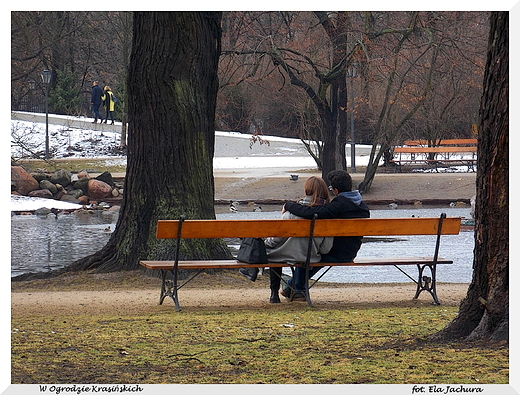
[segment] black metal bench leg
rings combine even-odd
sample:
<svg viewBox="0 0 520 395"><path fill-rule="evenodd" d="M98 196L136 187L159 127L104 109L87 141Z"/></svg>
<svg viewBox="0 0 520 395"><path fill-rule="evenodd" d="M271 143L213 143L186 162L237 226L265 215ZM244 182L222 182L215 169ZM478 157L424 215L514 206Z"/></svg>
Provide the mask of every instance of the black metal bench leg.
<svg viewBox="0 0 520 395"><path fill-rule="evenodd" d="M441 304L437 296L436 291L436 265L418 265L419 277L418 276L416 295L415 293L414 299L417 299L422 291L427 291L432 297L436 306ZM424 275L424 270L425 266L429 268L431 273L431 277Z"/></svg>
<svg viewBox="0 0 520 395"><path fill-rule="evenodd" d="M162 305L165 298L169 296L173 301L176 307L177 311L182 311L178 299L178 287L176 281L168 280L167 275L170 270L162 270L162 277L161 292L160 296L159 305Z"/></svg>
<svg viewBox="0 0 520 395"><path fill-rule="evenodd" d="M303 291L297 291L294 287L294 283L291 285L287 282L281 277L281 283L285 285L290 289L290 293L289 300L290 301L292 302L296 293L302 293L304 296L307 302L310 307L314 307L311 300L310 295L310 290L308 284L309 283L308 278L308 270L306 270L305 279L306 289ZM292 274L292 278L294 282L295 280L295 268L294 266L290 266L290 267ZM303 270L304 269L306 268L302 266Z"/></svg>
<svg viewBox="0 0 520 395"><path fill-rule="evenodd" d="M310 295L309 281L310 273L310 259L312 251L313 244L314 230L315 222L317 218L317 214L314 214L310 224L310 228L308 244L305 266L304 265L305 273L304 289L303 293L307 302L309 307L314 307L311 300Z"/></svg>
<svg viewBox="0 0 520 395"><path fill-rule="evenodd" d="M161 290L159 302L159 303L157 304L162 305L163 302L168 293L167 288L168 288L166 284L167 280L166 278L167 276L168 271L166 270L161 270L162 280L161 286Z"/></svg>
<svg viewBox="0 0 520 395"><path fill-rule="evenodd" d="M310 271L310 267L308 263L305 268L305 283L304 295L309 307L314 307L310 296L309 277Z"/></svg>
<svg viewBox="0 0 520 395"><path fill-rule="evenodd" d="M181 308L179 303L178 294L178 289L177 284L174 284L172 292L172 294L170 295L176 307L177 311L181 311Z"/></svg>
<svg viewBox="0 0 520 395"><path fill-rule="evenodd" d="M181 309L178 298L178 270L176 266L172 271L173 277L173 284L172 289L169 296L171 297L176 307L177 311L181 311Z"/></svg>
<svg viewBox="0 0 520 395"><path fill-rule="evenodd" d="M308 287L307 287L304 292L304 295L308 304L309 307L314 307L311 300L310 295L310 291Z"/></svg>

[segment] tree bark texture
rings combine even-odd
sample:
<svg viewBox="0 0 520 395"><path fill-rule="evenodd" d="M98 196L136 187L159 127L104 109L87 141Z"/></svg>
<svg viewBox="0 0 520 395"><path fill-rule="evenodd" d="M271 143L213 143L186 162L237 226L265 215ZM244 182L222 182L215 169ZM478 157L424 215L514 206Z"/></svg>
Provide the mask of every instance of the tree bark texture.
<svg viewBox="0 0 520 395"><path fill-rule="evenodd" d="M509 123L508 110L509 90L508 71L508 40L508 12L493 12L491 16L491 27L489 41L488 56L484 78L484 88L480 112L480 127L478 139L477 191L476 208L475 247L472 282L465 298L461 303L459 314L450 324L434 337L448 340L460 338L467 340L508 340L509 320L509 220L508 171Z"/></svg>
<svg viewBox="0 0 520 395"><path fill-rule="evenodd" d="M327 179L327 175L330 171L339 169L346 170L346 155L345 151L347 126L346 112L343 109L347 106L346 83L346 68L349 58L346 34L348 21L347 12L337 12L335 22L333 22L328 14L322 11L315 11L314 13L319 20L330 41L332 50L332 65L327 77L326 81L320 82L320 86L329 85L330 104L328 107L329 114L322 118L323 129L325 138L324 139L323 154L321 159L322 167L322 178ZM323 101L327 102L323 94ZM321 87L318 91L323 91Z"/></svg>
<svg viewBox="0 0 520 395"><path fill-rule="evenodd" d="M209 219L215 218L214 207L213 155L214 151L214 117L218 85L217 68L220 51L221 12L134 12L133 39L127 82L129 127L127 169L123 200L116 229L107 245L99 252L76 263L74 267L81 270L95 268L104 271L137 269L141 259L174 259L175 240L158 240L154 237L157 219L177 219L184 214L186 218ZM200 259L229 257L229 251L221 241L206 240L181 243L181 258Z"/></svg>

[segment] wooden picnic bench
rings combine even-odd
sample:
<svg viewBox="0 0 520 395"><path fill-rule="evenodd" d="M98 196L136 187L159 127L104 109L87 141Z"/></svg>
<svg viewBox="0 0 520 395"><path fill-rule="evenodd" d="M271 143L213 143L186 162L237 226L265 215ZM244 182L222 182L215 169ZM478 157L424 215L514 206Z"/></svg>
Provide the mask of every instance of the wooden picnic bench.
<svg viewBox="0 0 520 395"><path fill-rule="evenodd" d="M397 164L397 167L401 172L403 164L418 163L425 163L429 166L435 166L436 170L439 164L454 164L459 163L468 166L468 170L473 169L477 159L476 155L477 151L477 139L446 139L437 141L417 140L408 140L404 142L404 146L395 147L393 152L399 156L393 159L393 163ZM471 154L470 158L467 154Z"/></svg>
<svg viewBox="0 0 520 395"><path fill-rule="evenodd" d="M308 305L312 307L310 290L332 266L394 266L415 282L417 286L414 298L416 300L422 291L428 292L432 297L435 304L440 304L436 291L436 268L438 264L453 264L452 260L438 257L441 235L459 234L461 217L447 218L445 213L438 218L331 219L269 219L247 220L188 220L182 217L178 220L159 220L157 224L156 237L160 239L176 239L176 258L172 261L154 261L144 260L139 263L148 269L161 271L162 279L159 303L161 305L166 297L171 297L176 307L180 311L178 291L198 274L207 269L226 269L278 267L289 267L294 271L295 266L287 263L249 264L234 260L179 260L179 248L183 239L209 238L282 237L309 237L309 248L307 252L307 261L301 264L306 270L306 280L307 288L304 294ZM346 236L402 236L405 235L436 235L436 241L433 256L415 257L356 258L354 262L332 263L309 263L312 237ZM325 271L313 283L309 285L309 269L314 266L325 266ZM193 269L197 271L181 283L179 283L179 270ZM399 266L417 266L418 276L415 280ZM424 273L427 267L429 272Z"/></svg>

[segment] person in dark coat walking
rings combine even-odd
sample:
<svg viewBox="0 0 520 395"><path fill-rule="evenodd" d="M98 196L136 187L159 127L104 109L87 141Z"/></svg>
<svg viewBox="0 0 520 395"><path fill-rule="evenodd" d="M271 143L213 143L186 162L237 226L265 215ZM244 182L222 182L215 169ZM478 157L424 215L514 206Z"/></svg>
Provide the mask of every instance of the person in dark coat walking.
<svg viewBox="0 0 520 395"><path fill-rule="evenodd" d="M93 82L91 99L92 109L94 113L94 119L93 123L97 123L98 117L102 122L102 117L99 112L99 109L102 102L101 98L103 94L102 90L98 85L98 80Z"/></svg>

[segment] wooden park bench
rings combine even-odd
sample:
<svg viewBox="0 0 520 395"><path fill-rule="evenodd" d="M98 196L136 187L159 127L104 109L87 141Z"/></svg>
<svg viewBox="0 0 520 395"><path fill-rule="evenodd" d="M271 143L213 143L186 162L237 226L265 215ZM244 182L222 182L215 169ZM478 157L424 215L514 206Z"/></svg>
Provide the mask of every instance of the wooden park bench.
<svg viewBox="0 0 520 395"><path fill-rule="evenodd" d="M424 163L437 169L439 164L462 164L468 166L468 170L473 170L477 159L476 155L477 151L477 139L447 139L433 142L433 143L426 140L408 140L404 142L404 146L395 147L393 152L399 156L392 161L399 167L397 167L401 172L403 164L420 163ZM467 154L471 154L469 158Z"/></svg>
<svg viewBox="0 0 520 395"><path fill-rule="evenodd" d="M159 304L162 304L166 296L171 297L177 309L181 310L177 291L205 269L226 269L278 267L290 267L294 270L294 265L285 263L249 264L234 260L179 260L179 247L182 239L212 238L279 237L309 237L309 248L307 254L307 261L301 264L306 270L306 280L307 288L304 293L308 305L312 307L310 290L331 267L340 266L394 266L417 284L414 300L423 291L429 292L435 304L440 304L436 291L436 268L438 264L452 264L453 261L438 257L441 235L458 234L460 229L461 217L448 218L443 214L438 218L333 219L269 219L247 220L187 220L182 217L178 220L159 220L157 224L156 237L160 239L177 239L175 261L150 261L144 260L139 263L146 268L163 272ZM405 235L436 235L436 240L433 256L419 257L356 258L354 262L332 263L309 263L310 247L313 237L346 236L402 236ZM314 283L309 284L309 268L314 266L326 266L325 272ZM416 280L399 267L412 265L418 268L418 276ZM197 271L181 283L179 281L179 270L192 269ZM425 268L429 268L429 276L425 274Z"/></svg>

